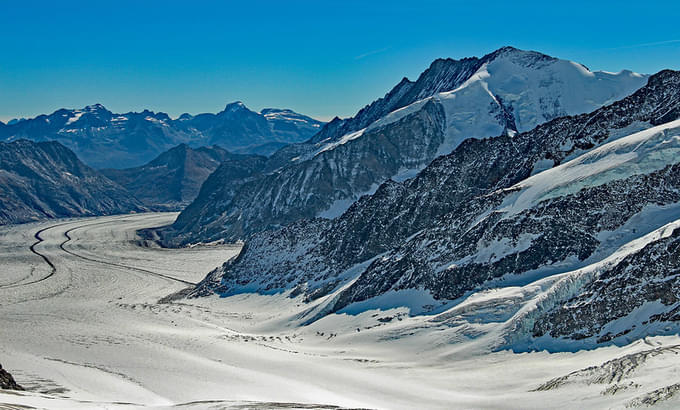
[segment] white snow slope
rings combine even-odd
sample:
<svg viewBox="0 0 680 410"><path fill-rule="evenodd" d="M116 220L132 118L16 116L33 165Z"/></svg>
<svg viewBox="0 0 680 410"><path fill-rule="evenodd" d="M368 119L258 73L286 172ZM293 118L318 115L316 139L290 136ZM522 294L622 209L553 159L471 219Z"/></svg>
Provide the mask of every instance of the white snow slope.
<svg viewBox="0 0 680 410"><path fill-rule="evenodd" d="M559 166L540 172L508 189L512 191L520 187L519 192L509 198L501 208L510 216L530 207L545 199L562 196L577 192L584 188L602 185L614 180L624 179L632 175L647 174L678 162L680 151L680 120L676 120L632 134L602 145Z"/></svg>
<svg viewBox="0 0 680 410"><path fill-rule="evenodd" d="M328 405L368 408L546 408L622 407L645 394L665 386L673 380L678 359L675 354L648 363L625 377L633 385L614 394L601 393L608 385L572 381L566 386L544 391L533 391L550 379L627 354L680 343L680 337L661 337L633 342L625 347L609 347L572 353L515 353L493 349L529 319L534 308L586 272L596 273L599 265L543 279L531 284L475 293L462 303L438 315L408 316L408 309L371 310L355 315L344 314L330 315L309 326L298 325L309 306L282 295L239 295L221 299L215 297L159 303L160 298L188 286L180 281L195 282L203 277L206 271L239 251L234 247L208 246L177 250L140 247L133 231L172 222L176 214L140 214L50 222L2 227L0 235L0 361L29 392L0 391L0 406L20 405L47 408L293 408ZM620 249L606 264L669 232L668 226ZM42 241L35 248L55 264L55 271L29 249L37 230ZM317 307L327 302L331 295L316 302Z"/></svg>

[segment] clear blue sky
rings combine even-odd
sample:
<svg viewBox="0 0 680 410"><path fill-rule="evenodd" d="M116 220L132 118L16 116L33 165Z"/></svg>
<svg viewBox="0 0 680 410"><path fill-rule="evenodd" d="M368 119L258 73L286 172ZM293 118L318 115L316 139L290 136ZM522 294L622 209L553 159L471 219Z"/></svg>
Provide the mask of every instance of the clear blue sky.
<svg viewBox="0 0 680 410"><path fill-rule="evenodd" d="M183 112L218 112L229 101L242 100L251 108L286 107L323 119L349 115L386 92L404 76L414 79L437 57L481 56L501 46L510 45L580 62L592 69L615 71L625 68L650 74L664 68L680 69L680 1L654 2L570 1L558 6L549 1L366 1L158 1L0 1L0 120L47 113L61 107L73 108L99 102L116 112L137 111L147 108L176 116Z"/></svg>

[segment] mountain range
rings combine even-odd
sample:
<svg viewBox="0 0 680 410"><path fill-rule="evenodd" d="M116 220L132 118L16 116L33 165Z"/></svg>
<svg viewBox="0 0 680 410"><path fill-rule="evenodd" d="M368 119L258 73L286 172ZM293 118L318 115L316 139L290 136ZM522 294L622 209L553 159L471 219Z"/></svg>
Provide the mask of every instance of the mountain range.
<svg viewBox="0 0 680 410"><path fill-rule="evenodd" d="M227 104L224 110L216 114L206 113L197 115L183 114L174 120L164 113L145 110L140 113L130 112L123 114L113 113L100 104L91 105L81 109L60 109L49 115L42 115L29 119L15 120L0 126L0 140L8 142L23 139L38 141L54 140L71 149L87 164L95 168L127 168L139 166L150 161L163 152L180 144L187 144L193 147L218 145L231 152L269 155L287 144L305 141L318 132L324 123L286 109L264 109L259 113L249 110L241 101Z"/></svg>
<svg viewBox="0 0 680 410"><path fill-rule="evenodd" d="M544 122L562 116L586 113L624 97L646 84L647 76L627 71L618 73L592 72L580 64L555 58L536 52L504 47L481 58L438 59L413 82L405 78L383 97L360 110L353 118L332 120L308 141L283 148L270 157L261 174L240 185L236 193L221 196L218 183L216 192L203 191L212 201L200 197L183 212L172 227L161 232L166 245L174 246L203 241L244 239L255 233L282 227L301 219L318 217L333 218L341 214L362 195L373 193L379 185L390 179L400 181L414 176L438 156L449 153L468 137L480 139L504 134L510 136L527 131ZM217 210L213 202L221 204Z"/></svg>
<svg viewBox="0 0 680 410"><path fill-rule="evenodd" d="M677 250L680 227L680 161L680 72L666 70L650 77L640 76L645 85L617 101L603 101L602 107L583 114L552 117L525 131L514 116L503 116L493 137L452 138L450 119L462 111L448 110L444 102L471 85L419 102L417 108L396 111L380 119L381 131L324 142L320 149L341 141L327 152L372 136L384 146L386 139L376 137L381 132L429 140L436 127L424 127L425 117L439 125L442 145L450 138L454 150L433 160L410 179L387 180L336 217L298 219L279 229L270 228L250 235L240 255L209 274L191 295L258 293L281 293L308 305L294 320L305 325L333 313L356 314L367 310L407 306L413 314L430 313L432 326L460 327L462 335L484 333L501 326L500 334L495 335L495 348L567 350L613 343L624 344L650 334L670 334L678 331L680 290L677 278L680 267ZM530 64L521 52L524 67L544 67L548 59L531 54ZM504 306L503 314L484 316L474 309L487 309L491 302ZM223 231L197 231L211 239L230 236L231 230ZM589 79L596 75L569 62ZM513 113L523 109L513 104Z"/></svg>

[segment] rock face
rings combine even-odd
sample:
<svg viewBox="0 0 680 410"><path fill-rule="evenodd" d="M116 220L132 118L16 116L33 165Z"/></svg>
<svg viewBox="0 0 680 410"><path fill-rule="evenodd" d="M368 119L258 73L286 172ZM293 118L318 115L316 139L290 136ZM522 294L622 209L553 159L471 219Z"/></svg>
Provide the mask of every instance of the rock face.
<svg viewBox="0 0 680 410"><path fill-rule="evenodd" d="M72 151L56 142L31 142L24 139L9 143L0 143L0 224L19 223L48 218L100 215L143 211L145 207L122 187L81 162Z"/></svg>
<svg viewBox="0 0 680 410"><path fill-rule="evenodd" d="M0 389L11 390L25 390L21 386L16 383L12 375L8 372L2 368L2 365L0 365Z"/></svg>
<svg viewBox="0 0 680 410"><path fill-rule="evenodd" d="M610 268L600 273L597 278L585 285L579 294L547 311L537 319L533 328L533 336L537 338L546 335L556 338L565 338L575 340L591 339L599 344L620 338L631 333L638 337L644 337L651 329L655 333L669 333L676 330L680 319L680 229L674 229L669 236L652 243ZM674 169L667 169L667 173L675 173L674 178L678 178L679 166ZM624 319L640 312L640 321Z"/></svg>
<svg viewBox="0 0 680 410"><path fill-rule="evenodd" d="M158 210L177 210L182 209L196 198L203 182L225 161L244 166L250 172L254 172L264 163L265 157L259 156L232 154L217 146L205 147L194 149L185 144L181 144L160 155L144 166L120 170L112 169L105 169L101 171L107 177L123 186L146 206Z"/></svg>
<svg viewBox="0 0 680 410"><path fill-rule="evenodd" d="M464 141L450 154L438 158L411 180L383 183L373 195L363 197L336 219L301 220L281 230L254 235L238 257L208 275L194 294L290 291L290 295L308 301L336 292L325 313L340 312L389 294L392 301L403 291L423 291L438 301L455 301L477 290L532 280L600 263L643 239L648 245L598 269L547 304L540 304L528 325L535 340L562 338L573 340L591 339L593 344L611 342L642 326L657 333L678 320L678 231L663 226L680 220L680 72L664 71L650 77L648 84L632 95L588 114L557 118L524 133Z"/></svg>
<svg viewBox="0 0 680 410"><path fill-rule="evenodd" d="M205 113L194 116L184 114L174 121L165 113L156 113L146 110L140 113L115 114L98 104L75 110L61 109L49 115L41 115L35 118L19 121L0 127L0 141L10 141L25 139L39 141L56 140L74 151L85 163L96 168L126 168L139 166L152 160L164 151L183 143L193 147L218 145L231 152L264 154L269 155L284 145L305 141L320 130L323 123L290 110L265 109L260 113L252 112L241 101L226 105L224 110L216 114Z"/></svg>
<svg viewBox="0 0 680 410"><path fill-rule="evenodd" d="M236 191L225 191L222 186L234 187L233 181L226 179L215 183L217 191L203 190L191 208L178 218L171 231L165 235L168 244L184 244L195 240L210 241L225 238L231 240L242 238L257 230L273 229L309 216L310 209L323 209L333 202L341 204L359 192L368 192L375 188L375 182L389 178L401 169L424 165L434 155L443 138L443 111L435 104L430 104L425 108L381 129L371 138L362 139L355 144L348 144L325 152L308 161L301 162L298 166L286 167L272 174L260 175L248 181L241 181ZM412 144L416 136L420 136L420 143ZM329 208L329 215L337 211ZM213 198L209 200L202 195L207 195Z"/></svg>
<svg viewBox="0 0 680 410"><path fill-rule="evenodd" d="M265 230L276 229L303 218L336 218L362 195L373 193L378 186L389 179L400 181L416 174L438 156L453 151L464 139L493 137L503 134L511 136L557 117L587 112L624 97L644 85L647 77L629 72L614 74L589 71L581 65L540 54L506 47L481 58L437 60L414 82L404 79L384 97L365 107L353 118L344 120L336 119L325 125L322 130L306 143L286 147L272 156L262 175L242 185L233 199L218 197L215 192L204 191L221 204L201 210L192 209L191 218L185 214L164 236L169 245L218 239L237 240Z"/></svg>

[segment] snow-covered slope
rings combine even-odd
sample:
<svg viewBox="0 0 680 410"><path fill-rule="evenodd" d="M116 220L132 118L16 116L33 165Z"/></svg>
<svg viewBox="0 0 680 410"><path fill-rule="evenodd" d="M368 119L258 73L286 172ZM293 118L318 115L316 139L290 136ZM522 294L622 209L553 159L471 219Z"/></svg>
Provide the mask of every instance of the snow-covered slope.
<svg viewBox="0 0 680 410"><path fill-rule="evenodd" d="M440 314L409 316L408 308L376 309L350 314L328 315L306 326L300 322L326 305L332 294L307 304L286 295L242 295L175 300L163 297L202 277L202 272L239 251L237 246L208 246L179 249L140 247L135 240L134 230L169 223L175 214L141 214L112 217L86 218L0 227L0 267L0 359L25 391L0 391L0 408L91 409L330 409L347 408L392 409L509 408L544 409L547 402L557 408L617 408L655 403L663 408L677 408L678 335L650 337L620 347L608 346L574 352L536 352L488 351L513 330L513 323L530 325L530 311L578 274L569 272L520 287L508 287L481 291ZM646 245L641 243L621 250L619 258L636 253ZM49 276L50 268L32 249L45 256L56 266L56 273ZM31 249L37 231L43 241ZM658 238L671 238L663 231L658 231Z"/></svg>
<svg viewBox="0 0 680 410"><path fill-rule="evenodd" d="M629 97L585 115L557 118L528 132L481 140L467 139L450 154L437 159L414 178L400 183L387 181L373 195L362 198L337 220L302 220L279 231L256 234L237 258L209 275L195 294L283 293L308 303L324 299L324 306L310 311L300 320L313 322L333 312L354 314L377 307L409 306L413 313L440 312L458 304L481 289L523 286L606 261L622 249L641 249L625 245L645 236L647 245L669 235L644 236L680 218L680 163L677 156L680 144L680 73L665 71L651 77L648 84ZM654 303L656 294L643 288L634 297ZM586 281L576 281L570 293L561 293L564 300L579 293ZM674 268L669 264L657 274L662 278L674 278ZM673 301L675 290L666 289L663 297ZM547 162L558 166L541 171ZM549 317L542 329L551 329ZM657 306L656 313L667 311Z"/></svg>
<svg viewBox="0 0 680 410"><path fill-rule="evenodd" d="M627 71L617 73L591 72L579 64L558 59L534 52L505 47L483 57L460 60L437 60L414 83L404 79L383 98L364 108L353 119L332 121L307 143L283 150L275 155L270 172L244 185L234 201L224 198L219 209L192 210L191 217L182 214L172 229L165 232L166 243L173 245L218 239L237 240L260 231L279 228L302 218L324 217L331 218L338 216L362 195L372 193L378 185L389 179L402 180L414 175L439 155L448 153L466 138L483 138L526 131L545 121L561 116L584 113L625 97L646 83L648 77Z"/></svg>
<svg viewBox="0 0 680 410"><path fill-rule="evenodd" d="M621 179L640 174L648 174L673 164L678 160L680 152L680 120L675 120L621 138L605 144L565 163L532 176L507 189L515 192L500 205L500 210L511 216L530 208L542 201L579 192L580 190L605 184L614 180Z"/></svg>

